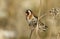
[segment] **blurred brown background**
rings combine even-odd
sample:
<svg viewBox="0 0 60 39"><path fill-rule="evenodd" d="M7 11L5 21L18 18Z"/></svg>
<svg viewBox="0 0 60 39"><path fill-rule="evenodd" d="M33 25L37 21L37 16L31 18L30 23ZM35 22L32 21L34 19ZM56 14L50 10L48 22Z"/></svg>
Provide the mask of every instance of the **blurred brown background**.
<svg viewBox="0 0 60 39"><path fill-rule="evenodd" d="M26 20L26 17L25 17L25 10L30 9L33 11L34 15L38 16L39 15L39 16L42 16L42 15L47 14L46 16L41 19L41 21L46 24L48 26L48 30L44 32L41 32L41 33L40 32L38 34L36 34L36 30L33 32L32 37L31 39L60 39L60 14L57 15L57 16L52 16L52 15L50 15L49 10L53 8L60 8L60 0L0 0L0 20L3 21L3 19L7 22L8 21L7 25L6 25L7 27L5 27L3 25L0 26L0 28L3 28L4 29L5 28L6 29L12 30L15 29L17 31L17 35L16 35L17 39L29 39L29 36L30 36L30 29ZM5 19L7 19L5 20ZM8 20L6 21L6 20ZM60 13L60 12L59 12ZM54 18L53 18L54 17ZM2 27L3 26L3 27ZM39 31L40 31L40 30Z"/></svg>

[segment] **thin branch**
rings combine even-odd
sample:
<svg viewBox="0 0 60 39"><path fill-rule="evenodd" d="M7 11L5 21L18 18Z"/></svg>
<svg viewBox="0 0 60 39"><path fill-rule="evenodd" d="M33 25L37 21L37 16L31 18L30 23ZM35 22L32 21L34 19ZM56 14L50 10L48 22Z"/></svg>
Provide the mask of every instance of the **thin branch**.
<svg viewBox="0 0 60 39"><path fill-rule="evenodd" d="M32 34L34 30L35 29L32 29L30 35L30 39L31 39Z"/></svg>

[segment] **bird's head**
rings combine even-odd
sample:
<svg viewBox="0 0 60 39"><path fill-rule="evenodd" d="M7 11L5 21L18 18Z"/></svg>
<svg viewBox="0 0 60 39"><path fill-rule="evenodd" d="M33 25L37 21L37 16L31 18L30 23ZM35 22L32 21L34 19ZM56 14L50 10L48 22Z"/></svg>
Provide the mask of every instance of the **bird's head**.
<svg viewBox="0 0 60 39"><path fill-rule="evenodd" d="M32 11L29 9L27 10L26 11L26 16L32 15Z"/></svg>

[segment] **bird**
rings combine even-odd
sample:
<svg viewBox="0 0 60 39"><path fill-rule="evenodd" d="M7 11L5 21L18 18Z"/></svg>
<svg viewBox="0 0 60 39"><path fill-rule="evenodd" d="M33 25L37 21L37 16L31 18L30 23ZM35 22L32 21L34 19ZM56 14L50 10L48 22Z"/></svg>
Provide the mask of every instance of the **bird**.
<svg viewBox="0 0 60 39"><path fill-rule="evenodd" d="M46 28L48 28L44 23L40 22L38 22L38 17L34 15L32 10L28 9L25 11L25 13L27 22L28 22L29 27L31 27L31 31L30 38L31 39L32 34L37 25L37 21L39 24L38 25L40 30L43 29L41 30L46 31Z"/></svg>
<svg viewBox="0 0 60 39"><path fill-rule="evenodd" d="M29 9L27 10L26 11L26 19L29 24L29 26L31 26L36 27L37 23L38 17L34 15L32 11Z"/></svg>
<svg viewBox="0 0 60 39"><path fill-rule="evenodd" d="M26 19L28 23L29 27L31 27L31 31L30 38L31 39L32 33L37 25L38 17L33 14L32 10L28 9L28 11L27 9L25 13L26 15Z"/></svg>

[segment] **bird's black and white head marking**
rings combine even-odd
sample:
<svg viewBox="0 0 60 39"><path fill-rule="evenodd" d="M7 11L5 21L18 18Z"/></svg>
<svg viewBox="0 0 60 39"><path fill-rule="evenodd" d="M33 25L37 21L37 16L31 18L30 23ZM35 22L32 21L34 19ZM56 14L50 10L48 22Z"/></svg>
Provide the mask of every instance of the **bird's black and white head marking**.
<svg viewBox="0 0 60 39"><path fill-rule="evenodd" d="M32 14L32 12L29 8L27 11L26 9L26 14L27 16Z"/></svg>

